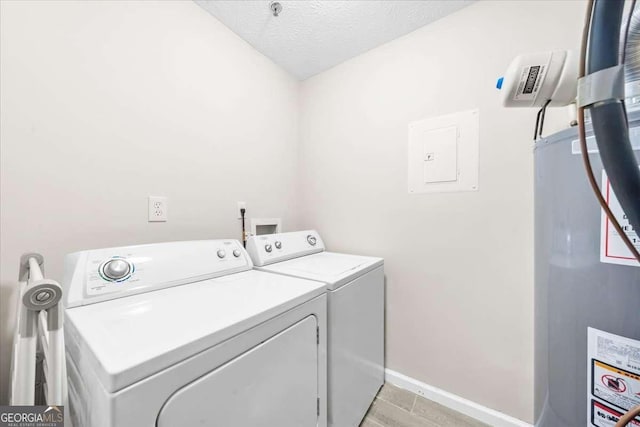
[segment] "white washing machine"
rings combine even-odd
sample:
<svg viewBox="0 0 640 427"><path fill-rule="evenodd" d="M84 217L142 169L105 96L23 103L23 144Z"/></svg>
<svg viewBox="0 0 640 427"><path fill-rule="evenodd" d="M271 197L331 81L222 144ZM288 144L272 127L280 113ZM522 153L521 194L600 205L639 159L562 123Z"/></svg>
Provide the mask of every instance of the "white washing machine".
<svg viewBox="0 0 640 427"><path fill-rule="evenodd" d="M289 278L254 270L249 255L234 239L156 244L94 250L69 254L65 262L65 324L71 417L74 427L143 427L217 426L224 427L326 427L326 297L324 284L308 280Z"/></svg>
<svg viewBox="0 0 640 427"><path fill-rule="evenodd" d="M257 269L291 277L304 278L326 283L328 299L328 425L335 427L357 427L384 381L384 282L383 259L327 252L319 235L314 231L297 232L255 236L249 239L246 247Z"/></svg>

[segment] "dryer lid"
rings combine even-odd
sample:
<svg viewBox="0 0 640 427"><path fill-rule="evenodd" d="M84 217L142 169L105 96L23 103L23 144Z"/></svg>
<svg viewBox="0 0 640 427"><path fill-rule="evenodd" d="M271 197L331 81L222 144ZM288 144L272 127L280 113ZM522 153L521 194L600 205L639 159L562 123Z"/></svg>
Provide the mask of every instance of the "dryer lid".
<svg viewBox="0 0 640 427"><path fill-rule="evenodd" d="M379 258L360 256L329 252L322 252L266 266L263 270L285 275L325 282L329 289L335 289L345 284L371 270L379 266L383 265L383 259Z"/></svg>
<svg viewBox="0 0 640 427"><path fill-rule="evenodd" d="M222 277L89 305L66 309L67 348L69 356L77 362L88 363L108 391L114 392L138 381L251 328L325 292L325 285L319 282L275 275L253 270Z"/></svg>

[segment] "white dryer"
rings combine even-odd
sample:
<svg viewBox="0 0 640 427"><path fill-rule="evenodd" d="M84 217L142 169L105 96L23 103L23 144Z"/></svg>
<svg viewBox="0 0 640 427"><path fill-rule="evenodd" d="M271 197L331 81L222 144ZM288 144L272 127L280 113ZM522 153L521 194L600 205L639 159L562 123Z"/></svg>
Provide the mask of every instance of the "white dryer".
<svg viewBox="0 0 640 427"><path fill-rule="evenodd" d="M326 252L324 244L316 231L302 231L298 232L253 236L248 240L247 249L257 269L280 274L284 276L309 279L326 283L328 299L328 424L333 427L357 427L384 381L384 282L383 259L378 258Z"/></svg>
<svg viewBox="0 0 640 427"><path fill-rule="evenodd" d="M232 239L157 244L94 250L69 254L65 262L65 323L71 418L75 427L143 427L217 426L232 427L326 427L326 287L319 282L290 278L253 270L251 260L240 244Z"/></svg>

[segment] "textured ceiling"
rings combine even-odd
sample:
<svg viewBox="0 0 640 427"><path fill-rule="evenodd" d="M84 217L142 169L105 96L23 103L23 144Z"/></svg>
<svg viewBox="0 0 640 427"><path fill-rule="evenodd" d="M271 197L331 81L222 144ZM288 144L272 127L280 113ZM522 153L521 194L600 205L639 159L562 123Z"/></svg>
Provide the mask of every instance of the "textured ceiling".
<svg viewBox="0 0 640 427"><path fill-rule="evenodd" d="M415 0L411 1L397 0L360 1L356 0L334 1L309 0L305 1L280 0L283 9L278 17L273 16L269 7L271 1L237 0L193 0L250 44L300 80L313 76L346 60L386 42L394 39L471 4L473 0Z"/></svg>

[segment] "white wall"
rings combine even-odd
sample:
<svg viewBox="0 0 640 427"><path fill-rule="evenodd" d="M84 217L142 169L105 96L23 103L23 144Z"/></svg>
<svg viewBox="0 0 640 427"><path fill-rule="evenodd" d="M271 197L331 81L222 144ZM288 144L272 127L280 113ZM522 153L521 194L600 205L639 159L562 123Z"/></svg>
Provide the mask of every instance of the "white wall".
<svg viewBox="0 0 640 427"><path fill-rule="evenodd" d="M250 217L282 217L284 228L295 229L295 172L297 139L298 83L191 1L168 1L18 2L0 1L1 122L0 345L0 404L7 401L8 377L19 256L26 251L40 251L46 258L48 276L60 279L63 254L82 249L159 241L224 237L240 238L240 225L236 217L236 200L247 201ZM163 195L169 197L169 223L147 223L147 195Z"/></svg>
<svg viewBox="0 0 640 427"><path fill-rule="evenodd" d="M330 249L384 256L387 281L386 357L388 368L529 422L533 416L533 216L532 135L536 112L531 110L508 110L501 107L494 83L517 53L578 46L585 6L582 1L482 1L349 61L304 82L301 89L301 198L304 209L301 226L318 228ZM419 195L407 194L407 125L413 120L475 108L480 109L480 175L478 192ZM568 123L565 110L552 116L545 129L551 131Z"/></svg>

